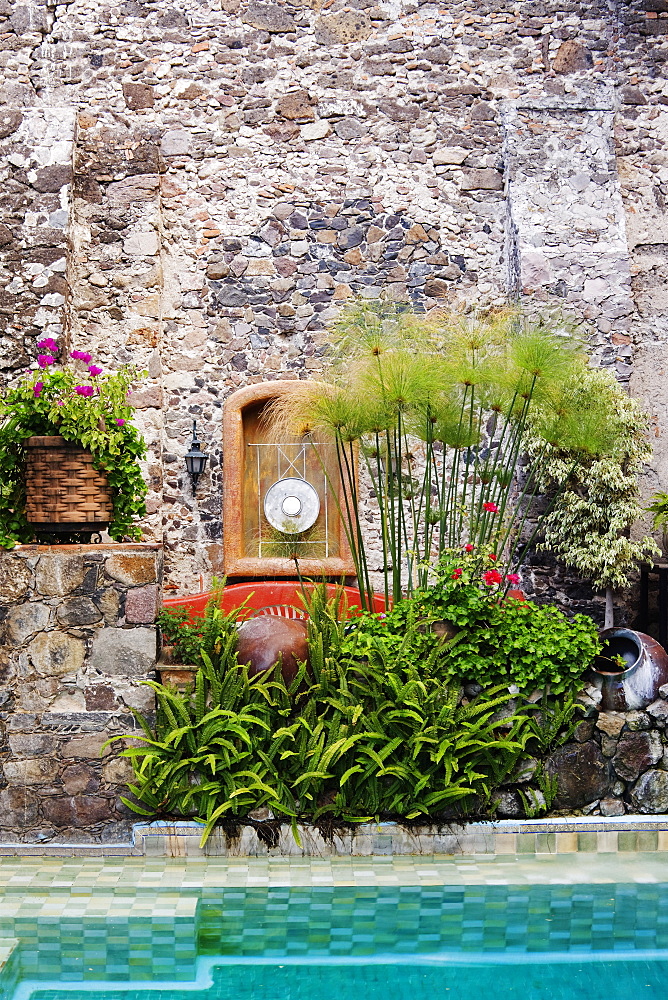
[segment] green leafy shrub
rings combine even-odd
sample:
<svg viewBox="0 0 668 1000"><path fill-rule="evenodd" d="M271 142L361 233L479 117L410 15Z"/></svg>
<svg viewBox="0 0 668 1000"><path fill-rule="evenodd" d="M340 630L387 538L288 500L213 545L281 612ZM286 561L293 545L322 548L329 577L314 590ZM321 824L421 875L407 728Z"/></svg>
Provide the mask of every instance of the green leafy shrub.
<svg viewBox="0 0 668 1000"><path fill-rule="evenodd" d="M277 816L339 819L356 822L385 814L408 819L450 811L452 816L493 808L493 791L514 769L529 739L531 707L508 712L509 692L493 687L469 703L460 701L458 685L445 685L437 674L438 647L417 666L407 638L404 648L389 654L382 641L367 643L363 659L346 657L346 626L337 620L334 604L321 597L311 598L310 643L311 661L287 688L278 670L249 679L246 668L238 665L233 647L222 645L217 670L204 650L193 693L182 694L151 681L157 697L157 716L154 730L138 713L143 732L140 745L122 751L134 761L135 778L130 788L137 801L125 800L132 809L145 815L172 814L193 816L205 823L204 840L223 817L243 817L257 807L268 806Z"/></svg>
<svg viewBox="0 0 668 1000"><path fill-rule="evenodd" d="M365 655L370 646L382 647L388 657L402 654L417 664L432 655L439 678L445 682L464 679L483 685L512 685L524 692L548 688L554 695L574 690L601 647L595 623L586 615L575 615L571 620L554 605L538 605L507 597L507 575L480 567L498 565L493 555L472 553L445 553L435 572L435 581L429 589L415 591L413 597L400 602L385 616L364 615L347 637L343 652L353 659ZM451 637L445 641L431 629L436 621L451 625ZM491 573L501 581L481 585L478 581Z"/></svg>
<svg viewBox="0 0 668 1000"><path fill-rule="evenodd" d="M220 581L214 577L211 595L202 617L195 617L187 607L162 608L157 617L163 644L173 647L173 658L176 662L200 667L204 665L203 654L209 657L215 669L220 671L235 653L237 638L236 624L244 609L245 603L229 613L224 613L219 606L225 584L224 580Z"/></svg>
<svg viewBox="0 0 668 1000"><path fill-rule="evenodd" d="M122 753L132 759L135 775L127 805L143 815L186 815L205 823L203 843L220 820L244 817L264 805L280 818L358 822L381 816L400 818L493 815L497 787L512 780L520 761L533 752L546 753L570 735L577 709L570 692L598 647L593 623L584 618L571 624L557 609L501 600L497 584L484 592L476 581L476 556L451 554L441 562L435 587L399 603L386 615L365 614L344 622L339 617L340 601L320 586L302 597L306 609L310 662L287 687L279 669L251 678L236 655L236 620L239 610L225 616L219 608L220 583L202 618L189 623L185 610L160 613L162 634L176 645L184 662L200 663L193 691L184 694L150 681L157 696L157 715L154 729L137 713L144 736ZM510 693L513 683L527 692L539 686L550 687L539 706ZM484 689L473 699L462 698L460 680L476 680ZM430 629L436 620L455 623L447 640ZM539 785L548 806L556 791L541 771ZM527 809L534 815L540 806L527 800Z"/></svg>

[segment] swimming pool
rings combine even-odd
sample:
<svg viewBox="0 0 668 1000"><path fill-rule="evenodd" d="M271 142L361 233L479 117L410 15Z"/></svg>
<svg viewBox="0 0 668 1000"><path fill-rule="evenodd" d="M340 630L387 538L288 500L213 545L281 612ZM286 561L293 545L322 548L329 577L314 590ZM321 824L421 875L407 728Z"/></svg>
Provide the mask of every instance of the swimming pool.
<svg viewBox="0 0 668 1000"><path fill-rule="evenodd" d="M650 858L639 855L620 866L617 859L583 865L578 858L556 864L532 861L426 864L415 859L352 866L284 863L275 866L207 864L98 865L93 879L70 863L58 878L53 864L49 884L33 885L18 875L0 905L0 939L15 942L0 980L1 1000L92 1000L136 1000L149 994L157 1000L311 1000L334 997L338 1000L434 999L481 1000L481 990L509 1000L532 998L571 1000L586 990L588 998L660 997L668 981L668 859L658 854ZM592 869L594 881L581 881Z"/></svg>

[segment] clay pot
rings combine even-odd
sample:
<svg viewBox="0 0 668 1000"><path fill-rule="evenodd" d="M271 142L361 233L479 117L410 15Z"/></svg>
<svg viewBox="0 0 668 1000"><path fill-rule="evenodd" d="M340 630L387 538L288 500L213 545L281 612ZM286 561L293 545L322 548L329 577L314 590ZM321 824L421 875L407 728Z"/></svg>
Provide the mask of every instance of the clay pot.
<svg viewBox="0 0 668 1000"><path fill-rule="evenodd" d="M292 683L298 671L298 662L308 662L307 628L304 621L271 615L263 615L246 620L238 626L239 639L237 656L240 664L249 664L249 677L273 668L281 659L281 673L286 684Z"/></svg>
<svg viewBox="0 0 668 1000"><path fill-rule="evenodd" d="M605 711L621 711L642 709L659 697L659 688L668 681L668 653L658 642L648 635L627 628L610 628L599 633L604 646L601 654L595 658L592 673L592 683L602 692L601 708ZM626 666L622 667L615 664L613 657L621 657Z"/></svg>

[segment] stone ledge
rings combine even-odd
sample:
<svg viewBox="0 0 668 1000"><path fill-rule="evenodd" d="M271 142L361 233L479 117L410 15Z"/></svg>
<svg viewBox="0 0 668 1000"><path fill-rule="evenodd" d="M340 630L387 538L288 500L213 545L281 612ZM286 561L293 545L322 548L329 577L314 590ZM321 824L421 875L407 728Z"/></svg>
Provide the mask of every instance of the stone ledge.
<svg viewBox="0 0 668 1000"><path fill-rule="evenodd" d="M336 832L329 841L315 828L300 824L298 830L301 844L297 843L288 824L283 825L275 832L277 843L271 847L259 836L257 826L241 826L238 837L230 837L220 830L214 832L204 848L200 847L202 825L194 822L158 822L134 825L133 846L146 856L181 857L310 857L408 855L432 856L527 855L668 851L668 817L625 816L612 818L586 817L518 821L506 820L455 825L429 826L405 828L395 823L368 823Z"/></svg>
<svg viewBox="0 0 668 1000"><path fill-rule="evenodd" d="M400 855L453 857L469 856L556 855L580 853L599 853L668 852L668 815L655 816L627 815L622 817L573 817L514 820L406 828L391 822L367 823L336 833L330 843L313 827L299 824L301 846L296 843L289 825L283 824L277 832L278 844L271 848L259 838L256 826L242 825L238 838L229 838L221 831L215 831L204 849L199 846L203 825L190 821L158 821L134 824L131 844L50 843L46 844L0 843L0 857L20 856L31 857L309 857L383 856Z"/></svg>

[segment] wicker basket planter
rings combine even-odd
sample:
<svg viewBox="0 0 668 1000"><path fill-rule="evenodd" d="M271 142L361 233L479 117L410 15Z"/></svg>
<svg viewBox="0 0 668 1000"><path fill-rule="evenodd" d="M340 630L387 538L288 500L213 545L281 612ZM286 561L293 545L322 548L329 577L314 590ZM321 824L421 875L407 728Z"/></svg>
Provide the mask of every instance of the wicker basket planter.
<svg viewBox="0 0 668 1000"><path fill-rule="evenodd" d="M100 530L107 527L112 517L112 499L106 475L93 467L93 457L91 452L58 436L34 436L26 440L26 517L38 530L46 532L64 532Z"/></svg>

